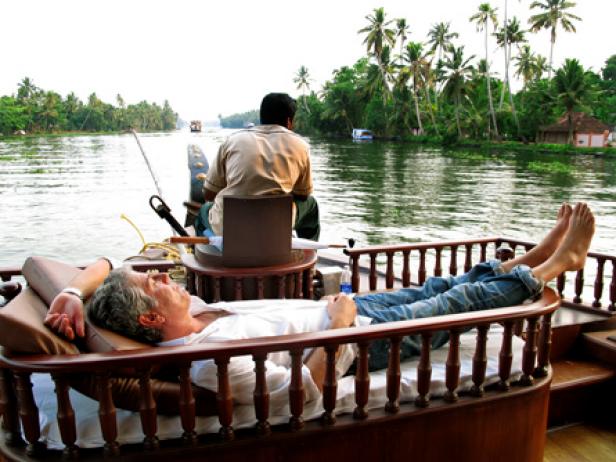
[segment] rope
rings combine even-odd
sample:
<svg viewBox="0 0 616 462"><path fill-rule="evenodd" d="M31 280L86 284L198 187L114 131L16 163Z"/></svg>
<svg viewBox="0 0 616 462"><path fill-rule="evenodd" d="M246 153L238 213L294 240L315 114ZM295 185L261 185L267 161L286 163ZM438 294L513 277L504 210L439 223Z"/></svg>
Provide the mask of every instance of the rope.
<svg viewBox="0 0 616 462"><path fill-rule="evenodd" d="M156 242L146 242L144 236L135 223L124 214L122 212L120 218L128 222L138 234L143 246L139 252L140 255L127 258L127 260L138 258L143 258L147 259L148 257L142 254L149 249L159 249L167 252L165 259L176 261L181 261L181 256L180 252L175 246L165 242L160 243Z"/></svg>

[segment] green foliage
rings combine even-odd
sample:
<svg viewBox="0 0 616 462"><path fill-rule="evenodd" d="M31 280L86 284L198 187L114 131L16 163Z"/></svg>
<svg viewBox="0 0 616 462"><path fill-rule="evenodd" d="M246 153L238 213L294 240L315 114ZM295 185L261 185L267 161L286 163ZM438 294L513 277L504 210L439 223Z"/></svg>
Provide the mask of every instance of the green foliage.
<svg viewBox="0 0 616 462"><path fill-rule="evenodd" d="M255 124L259 124L260 118L258 110L253 110L242 113L233 114L227 117L219 116L220 125L224 128L241 128L245 127L249 123Z"/></svg>
<svg viewBox="0 0 616 462"><path fill-rule="evenodd" d="M573 169L570 165L557 161L543 162L537 161L533 161L528 163L528 170L536 173L543 174L561 174L569 175L573 173Z"/></svg>
<svg viewBox="0 0 616 462"><path fill-rule="evenodd" d="M114 131L123 131L133 128L140 131L172 130L176 128L177 115L166 100L162 108L155 103L142 102L126 107L121 96L117 95L118 107L103 102L93 92L89 97L86 105L71 91L64 99L56 92L43 90L35 86L27 76L18 85L17 96L0 96L0 134L10 135L19 130L24 130L30 133L47 133L71 131L105 132Z"/></svg>

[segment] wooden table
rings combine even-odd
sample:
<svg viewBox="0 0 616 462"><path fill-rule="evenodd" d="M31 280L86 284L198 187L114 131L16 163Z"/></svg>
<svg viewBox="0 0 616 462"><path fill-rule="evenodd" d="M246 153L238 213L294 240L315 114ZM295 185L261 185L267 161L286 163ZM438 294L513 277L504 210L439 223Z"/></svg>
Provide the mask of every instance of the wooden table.
<svg viewBox="0 0 616 462"><path fill-rule="evenodd" d="M193 254L184 254L181 261L187 269L187 288L190 293L198 296L209 303L225 300L226 301L248 299L281 298L312 298L313 294L312 281L312 273L317 260L317 256L315 250L302 250L291 263L265 267L232 268L214 264L205 264L197 260Z"/></svg>

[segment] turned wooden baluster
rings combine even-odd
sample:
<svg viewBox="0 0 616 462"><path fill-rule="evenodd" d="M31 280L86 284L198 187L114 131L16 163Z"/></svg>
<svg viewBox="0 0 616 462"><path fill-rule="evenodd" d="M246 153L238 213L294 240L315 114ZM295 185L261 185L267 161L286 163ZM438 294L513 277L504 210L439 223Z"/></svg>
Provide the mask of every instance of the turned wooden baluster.
<svg viewBox="0 0 616 462"><path fill-rule="evenodd" d="M15 388L13 373L7 369L0 369L0 410L3 417L2 422L2 427L5 433L5 441L10 446L20 446L24 444L21 433Z"/></svg>
<svg viewBox="0 0 616 462"><path fill-rule="evenodd" d="M484 242L485 243L480 243L480 262L482 262L486 261L487 257L487 246L488 244Z"/></svg>
<svg viewBox="0 0 616 462"><path fill-rule="evenodd" d="M304 289L303 298L308 299L313 299L313 272L312 268L307 268L309 269L304 270L302 274L303 284Z"/></svg>
<svg viewBox="0 0 616 462"><path fill-rule="evenodd" d="M217 366L218 391L216 396L217 402L217 406L219 417L219 422L221 426L219 433L223 440L229 441L234 439L234 430L232 426L233 408L233 404L228 373L229 357L225 358L215 359L215 363Z"/></svg>
<svg viewBox="0 0 616 462"><path fill-rule="evenodd" d="M557 290L559 295L562 300L563 297L563 293L565 288L566 282L566 273L562 272L557 278Z"/></svg>
<svg viewBox="0 0 616 462"><path fill-rule="evenodd" d="M419 281L419 285L423 285L426 279L426 250L424 249L420 249L420 263L418 273Z"/></svg>
<svg viewBox="0 0 616 462"><path fill-rule="evenodd" d="M302 418L305 396L302 377L303 357L303 349L290 351L291 361L291 381L289 387L289 404L291 415L289 422L292 431L300 430L304 425L303 418Z"/></svg>
<svg viewBox="0 0 616 462"><path fill-rule="evenodd" d="M257 420L256 429L258 436L267 436L272 432L268 421L269 413L269 400L270 396L268 390L266 378L266 371L265 362L267 354L253 354L253 359L255 363L255 387L253 395L253 400L255 409L255 413Z"/></svg>
<svg viewBox="0 0 616 462"><path fill-rule="evenodd" d="M537 330L538 319L536 318L529 318L527 322L527 329L526 333L527 337L523 351L522 368L523 374L520 381L522 385L528 386L533 384L533 375L537 350L537 336L538 328Z"/></svg>
<svg viewBox="0 0 616 462"><path fill-rule="evenodd" d="M180 385L179 408L181 423L183 430L182 438L185 444L196 444L197 440L197 435L195 431L195 418L196 414L195 403L190 375L190 364L183 364L179 366L179 379Z"/></svg>
<svg viewBox="0 0 616 462"><path fill-rule="evenodd" d="M430 360L431 338L431 333L422 333L422 344L420 360L417 369L417 387L418 395L415 400L415 405L419 407L427 407L429 404L429 396L431 376L432 369Z"/></svg>
<svg viewBox="0 0 616 462"><path fill-rule="evenodd" d="M386 288L389 289L393 288L394 280L394 268L393 259L394 255L393 252L387 252L386 256L387 256L386 279Z"/></svg>
<svg viewBox="0 0 616 462"><path fill-rule="evenodd" d="M326 370L323 385L323 405L324 411L321 417L323 425L332 425L335 423L336 419L334 412L336 403L337 383L335 372L337 345L329 345L324 348L326 353Z"/></svg>
<svg viewBox="0 0 616 462"><path fill-rule="evenodd" d="M610 286L610 303L609 308L608 306L609 311L615 311L616 309L616 260L611 260L612 268L612 276Z"/></svg>
<svg viewBox="0 0 616 462"><path fill-rule="evenodd" d="M26 450L28 455L33 456L43 453L44 445L39 442L40 434L39 418L38 409L35 403L32 391L32 385L30 379L31 374L26 372L15 372L18 407L24 434L28 443Z"/></svg>
<svg viewBox="0 0 616 462"><path fill-rule="evenodd" d="M350 257L351 261L352 281L352 291L355 293L359 291L360 278L359 271L359 256L354 255Z"/></svg>
<svg viewBox="0 0 616 462"><path fill-rule="evenodd" d="M577 271L575 281L575 297L573 298L573 302L576 303L581 303L582 301L581 295L583 290L584 280L584 269L582 269Z"/></svg>
<svg viewBox="0 0 616 462"><path fill-rule="evenodd" d="M257 299L263 299L265 298L264 291L264 278L260 276L259 276L255 278L257 287ZM297 283L297 276L296 278L296 285Z"/></svg>
<svg viewBox="0 0 616 462"><path fill-rule="evenodd" d="M112 399L111 384L109 377L109 373L105 372L96 372L96 380L98 384L99 412L99 420L104 440L105 440L104 451L107 456L115 456L119 454L119 445L116 440L117 438L117 430L116 409Z"/></svg>
<svg viewBox="0 0 616 462"><path fill-rule="evenodd" d="M157 425L156 403L153 397L150 376L150 367L140 371L139 378L140 392L139 401L139 410L142 428L144 435L143 445L146 450L153 450L159 447L158 437L156 437Z"/></svg>
<svg viewBox="0 0 616 462"><path fill-rule="evenodd" d="M594 300L592 304L593 308L601 308L601 301L603 289L603 283L604 271L605 259L602 258L598 258L597 263L597 271L594 284Z"/></svg>
<svg viewBox="0 0 616 462"><path fill-rule="evenodd" d="M206 296L206 279L204 276L198 275L194 275L195 279L196 289L196 293L199 298L204 299Z"/></svg>
<svg viewBox="0 0 616 462"><path fill-rule="evenodd" d="M57 412L57 419L62 441L65 446L63 453L64 458L73 459L78 457L79 449L75 443L77 438L75 416L69 397L69 383L67 378L60 375L52 375L55 385L55 390L57 398L58 407Z"/></svg>
<svg viewBox="0 0 616 462"><path fill-rule="evenodd" d="M457 275L457 252L458 246L452 244L451 249L451 256L449 270L450 275L454 275L453 276Z"/></svg>
<svg viewBox="0 0 616 462"><path fill-rule="evenodd" d="M546 377L548 374L549 361L552 342L552 334L551 323L552 313L548 313L543 316L541 325L541 329L539 343L539 347L537 361L537 366L534 372L534 377Z"/></svg>
<svg viewBox="0 0 616 462"><path fill-rule="evenodd" d="M473 385L470 391L470 395L478 397L483 396L484 392L484 386L487 363L486 344L489 325L481 325L477 327L477 332L475 353L473 359L472 377Z"/></svg>
<svg viewBox="0 0 616 462"><path fill-rule="evenodd" d="M400 408L399 404L400 386L401 377L400 364L400 351L401 337L392 337L390 340L390 348L389 352L386 385L386 389L388 401L385 406L385 411L388 413L393 414L398 412Z"/></svg>
<svg viewBox="0 0 616 462"><path fill-rule="evenodd" d="M499 355L499 388L504 391L510 390L510 378L513 355L512 352L512 342L514 321L505 321L501 347Z"/></svg>
<svg viewBox="0 0 616 462"><path fill-rule="evenodd" d="M471 270L472 266L472 244L465 244L465 256L464 271L467 272Z"/></svg>
<svg viewBox="0 0 616 462"><path fill-rule="evenodd" d="M237 278L234 278L234 300L242 300L243 298L243 279L239 277L235 277Z"/></svg>
<svg viewBox="0 0 616 462"><path fill-rule="evenodd" d="M458 395L456 391L459 385L460 371L461 364L460 361L460 351L459 349L460 343L459 339L460 333L454 329L449 332L450 337L448 355L446 362L446 379L445 381L447 389L444 396L444 400L450 403L458 401Z"/></svg>
<svg viewBox="0 0 616 462"><path fill-rule="evenodd" d="M295 288L294 297L297 298L302 298L303 294L303 289L302 285L303 281L300 273L295 273Z"/></svg>
<svg viewBox="0 0 616 462"><path fill-rule="evenodd" d="M403 253L403 260L402 279L402 283L403 287L409 287L410 285L410 252L409 250L405 250L401 253Z"/></svg>
<svg viewBox="0 0 616 462"><path fill-rule="evenodd" d="M277 277L278 285L278 297L281 299L286 298L286 277L285 275L281 275Z"/></svg>
<svg viewBox="0 0 616 462"><path fill-rule="evenodd" d="M437 247L436 249L435 247L435 259L434 276L442 276L442 266L441 261L442 253L442 249L441 247Z"/></svg>
<svg viewBox="0 0 616 462"><path fill-rule="evenodd" d="M368 402L370 383L370 378L368 366L368 353L369 343L365 342L357 343L358 349L357 368L355 376L355 398L356 406L353 413L353 417L356 419L363 419L367 418L368 414L365 407Z"/></svg>
<svg viewBox="0 0 616 462"><path fill-rule="evenodd" d="M214 277L212 278L213 286L213 296L212 298L213 302L217 302L221 301L221 278L219 277Z"/></svg>
<svg viewBox="0 0 616 462"><path fill-rule="evenodd" d="M376 262L377 254L375 253L371 253L369 254L370 260L370 264L369 283L370 291L372 291L376 290L377 284L377 277Z"/></svg>
<svg viewBox="0 0 616 462"><path fill-rule="evenodd" d="M198 295L196 290L195 277L195 273L191 271L187 271L187 288L188 292L192 295Z"/></svg>

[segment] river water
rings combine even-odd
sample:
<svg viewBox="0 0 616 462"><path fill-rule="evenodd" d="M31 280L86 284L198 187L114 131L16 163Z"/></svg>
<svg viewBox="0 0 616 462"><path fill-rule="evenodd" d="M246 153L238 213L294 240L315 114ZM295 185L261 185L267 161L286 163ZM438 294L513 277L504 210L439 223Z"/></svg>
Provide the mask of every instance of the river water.
<svg viewBox="0 0 616 462"><path fill-rule="evenodd" d="M561 201L587 201L597 214L597 231L591 250L616 253L613 237L616 233L616 158L458 151L394 142L359 143L310 139L315 193L321 207L322 239L333 243L352 236L361 245L464 238L497 235L537 241L550 226ZM118 135L28 138L0 141L0 266L19 265L30 255L36 254L81 264L103 254L118 260L137 253L142 245L138 235L119 215L124 214L134 221L148 241L159 241L171 235L170 227L149 209L148 198L157 191L133 135ZM198 143L211 161L218 146L231 131L220 129L207 129L198 135L185 131L139 135L159 181L165 199L180 222L184 219L183 202L188 196L187 144ZM550 162L564 166L561 173L549 173Z"/></svg>

